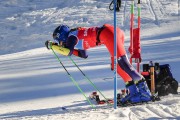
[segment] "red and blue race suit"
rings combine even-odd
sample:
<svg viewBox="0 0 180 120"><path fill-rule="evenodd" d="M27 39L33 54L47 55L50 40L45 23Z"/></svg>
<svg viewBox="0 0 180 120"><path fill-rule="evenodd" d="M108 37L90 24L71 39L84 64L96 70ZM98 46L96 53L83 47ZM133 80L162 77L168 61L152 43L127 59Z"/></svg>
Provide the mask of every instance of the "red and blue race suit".
<svg viewBox="0 0 180 120"><path fill-rule="evenodd" d="M104 27L92 27L88 28L82 27L76 29L69 32L68 38L66 42L66 46L65 47L69 48L71 52L70 52L69 56L73 54L80 57L87 58L86 51L87 49L95 47L99 45L105 45L109 52L111 57L112 67L113 70L114 68L114 28L112 25L106 24L102 26ZM134 69L132 65L130 65L129 60L128 60L124 46L124 35L123 31L119 28L117 28L117 55L118 63L117 70L118 74L122 77L125 82L132 81L132 79L134 80L138 80L142 79L142 76Z"/></svg>

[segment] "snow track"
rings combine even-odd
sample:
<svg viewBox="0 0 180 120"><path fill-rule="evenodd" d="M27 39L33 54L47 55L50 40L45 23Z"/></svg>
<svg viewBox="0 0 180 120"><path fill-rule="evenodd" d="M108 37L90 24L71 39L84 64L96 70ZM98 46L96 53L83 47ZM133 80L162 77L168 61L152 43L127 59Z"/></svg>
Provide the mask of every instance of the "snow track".
<svg viewBox="0 0 180 120"><path fill-rule="evenodd" d="M163 100L158 102L135 106L119 108L114 111L113 106L97 106L96 110L92 109L91 107L70 80L66 73L59 63L54 57L52 53L45 48L44 43L47 39L52 40L52 32L57 25L62 24L66 24L71 27L86 26L100 26L106 23L113 24L113 11L108 11L110 0L55 0L51 1L47 0L0 0L0 7L1 8L0 15L0 64L0 119L3 120L79 120L127 120L180 119L180 95L170 95L160 98ZM174 77L180 82L179 68L180 54L179 49L180 43L179 0L142 0L141 8L141 33L142 53L143 63L147 63L151 60L165 64L169 63ZM113 71L110 70L110 56L105 46L101 46L89 50L87 59L78 58L73 56L73 59L98 88L102 91L107 98L113 98ZM121 10L117 15L118 26L125 31L125 48L128 49L129 45L130 9L131 5L131 1L127 0L123 0ZM59 55L64 64L83 90L87 96L94 90L68 58L63 56ZM124 88L124 83L120 77L118 77L118 90ZM137 24L137 4L135 4L135 24L135 28ZM62 110L63 106L67 110Z"/></svg>
<svg viewBox="0 0 180 120"><path fill-rule="evenodd" d="M150 6L150 8L149 9L151 14L154 18L156 26L157 25L159 25L159 20L157 15L155 11L156 11L156 4L154 3L158 3L153 1L155 0L147 0L148 6Z"/></svg>

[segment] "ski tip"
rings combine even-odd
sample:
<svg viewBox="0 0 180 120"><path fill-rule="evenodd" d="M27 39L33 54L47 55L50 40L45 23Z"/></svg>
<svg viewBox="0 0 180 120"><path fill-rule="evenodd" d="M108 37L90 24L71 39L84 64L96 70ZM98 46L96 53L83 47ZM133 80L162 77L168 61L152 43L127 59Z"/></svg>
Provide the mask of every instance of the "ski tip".
<svg viewBox="0 0 180 120"><path fill-rule="evenodd" d="M108 101L107 99L107 103L112 104L114 103L114 100L109 99Z"/></svg>
<svg viewBox="0 0 180 120"><path fill-rule="evenodd" d="M104 100L102 100L97 103L99 104L105 104L107 102Z"/></svg>

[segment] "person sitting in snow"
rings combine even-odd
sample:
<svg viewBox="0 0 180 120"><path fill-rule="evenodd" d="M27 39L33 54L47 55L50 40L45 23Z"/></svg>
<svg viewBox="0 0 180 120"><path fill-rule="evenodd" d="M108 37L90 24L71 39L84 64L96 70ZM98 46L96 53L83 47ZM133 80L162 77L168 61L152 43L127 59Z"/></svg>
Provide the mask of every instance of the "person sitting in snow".
<svg viewBox="0 0 180 120"><path fill-rule="evenodd" d="M49 49L53 49L57 52L63 55L68 56L74 55L83 58L87 58L88 56L86 52L86 50L100 45L105 45L107 48L110 54L111 58L111 68L113 71L114 67L114 28L112 25L108 24L104 24L103 26L99 27L90 27L88 28L84 27L80 27L72 29L71 29L66 25L61 25L56 28L53 33L53 38L56 42L49 41L49 40L45 42L46 47ZM147 86L146 82L141 74L138 73L135 69L130 63L127 57L127 55L124 46L124 35L123 31L119 28L117 28L117 59L118 63L117 72L122 78L126 84L126 88L129 90L129 94L123 98L121 100L122 103L126 103L127 101L133 103L146 102L151 100L151 94L148 87Z"/></svg>

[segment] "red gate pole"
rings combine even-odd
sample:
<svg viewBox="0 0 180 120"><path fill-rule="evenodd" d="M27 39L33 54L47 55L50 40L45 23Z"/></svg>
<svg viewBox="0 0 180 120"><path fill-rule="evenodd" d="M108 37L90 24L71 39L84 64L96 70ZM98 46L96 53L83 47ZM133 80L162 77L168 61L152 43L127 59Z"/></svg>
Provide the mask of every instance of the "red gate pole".
<svg viewBox="0 0 180 120"><path fill-rule="evenodd" d="M133 50L133 33L134 19L134 0L132 0L131 5L131 13L130 26L130 46L129 50L131 55L130 60L131 65L132 64L132 60Z"/></svg>
<svg viewBox="0 0 180 120"><path fill-rule="evenodd" d="M140 19L141 15L141 9L140 0L138 0L138 23L139 37L139 43L140 41L140 30L141 18ZM140 64L141 60L141 56L140 54L140 58L136 58L138 59L137 64L137 71L140 72Z"/></svg>

